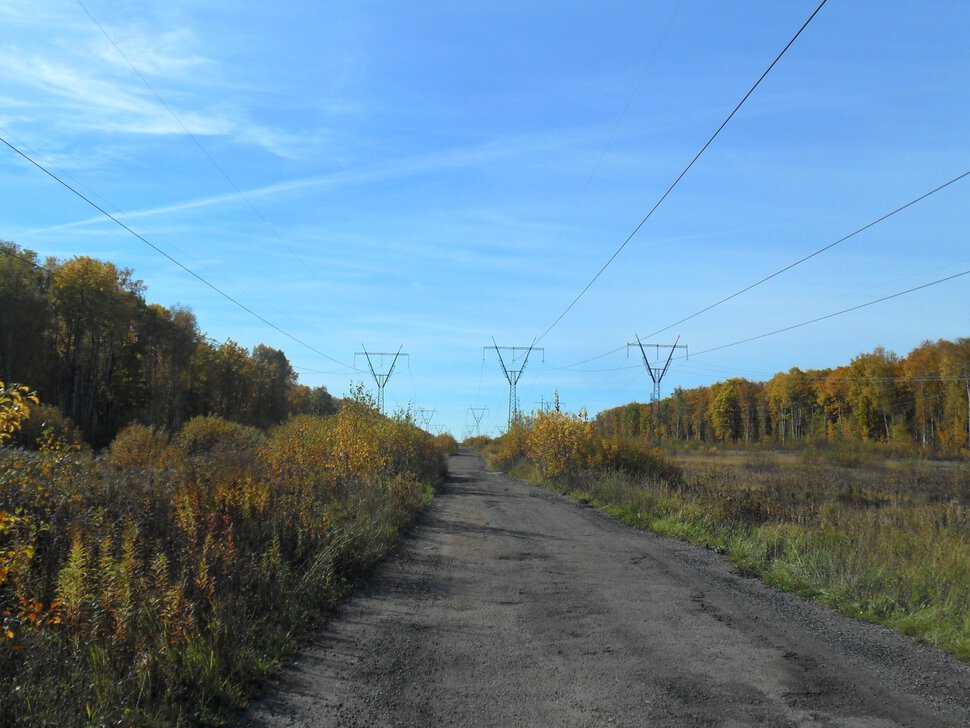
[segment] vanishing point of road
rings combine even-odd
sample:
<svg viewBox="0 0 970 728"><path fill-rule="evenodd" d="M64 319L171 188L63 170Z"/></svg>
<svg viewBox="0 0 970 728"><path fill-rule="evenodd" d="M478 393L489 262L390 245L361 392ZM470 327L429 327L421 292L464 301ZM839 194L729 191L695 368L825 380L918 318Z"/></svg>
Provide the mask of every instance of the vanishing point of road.
<svg viewBox="0 0 970 728"><path fill-rule="evenodd" d="M241 728L273 728L305 726L901 726L970 726L970 667L938 651L874 625L850 619L736 573L727 561L710 551L624 526L598 511L548 491L485 470L480 457L464 449L449 460L450 479L396 555L390 558L268 689L267 695L237 719Z"/></svg>

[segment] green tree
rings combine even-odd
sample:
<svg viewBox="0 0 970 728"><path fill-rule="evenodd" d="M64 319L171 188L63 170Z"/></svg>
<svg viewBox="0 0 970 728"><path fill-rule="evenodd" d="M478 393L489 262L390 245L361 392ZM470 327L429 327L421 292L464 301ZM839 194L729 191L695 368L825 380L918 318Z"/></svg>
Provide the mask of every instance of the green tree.
<svg viewBox="0 0 970 728"><path fill-rule="evenodd" d="M296 375L283 351L260 344L255 347L252 354L253 400L253 407L250 413L250 422L255 425L265 427L281 422L287 417L289 409L289 392L296 382Z"/></svg>
<svg viewBox="0 0 970 728"><path fill-rule="evenodd" d="M136 372L131 371L137 361L125 350L136 342L136 319L144 288L140 281L134 280L131 271L88 257L77 257L54 267L52 282L52 301L54 316L53 336L56 355L54 386L57 402L82 430L93 444L105 444L115 432L110 425L133 415L140 405Z"/></svg>
<svg viewBox="0 0 970 728"><path fill-rule="evenodd" d="M0 376L9 382L28 381L44 384L50 380L50 361L47 332L50 325L50 309L47 295L49 277L46 271L39 268L36 253L23 249L12 243L0 241Z"/></svg>
<svg viewBox="0 0 970 728"><path fill-rule="evenodd" d="M882 347L878 347L870 354L864 354L855 358L849 367L850 379L848 394L858 432L863 439L890 439L893 429L895 415L894 406L897 396L898 357L891 352L886 352Z"/></svg>

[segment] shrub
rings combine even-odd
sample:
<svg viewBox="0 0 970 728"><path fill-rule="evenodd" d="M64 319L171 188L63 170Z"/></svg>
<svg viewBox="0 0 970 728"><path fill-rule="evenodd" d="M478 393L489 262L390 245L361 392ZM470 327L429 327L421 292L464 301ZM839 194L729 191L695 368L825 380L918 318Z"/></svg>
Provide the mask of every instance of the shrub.
<svg viewBox="0 0 970 728"><path fill-rule="evenodd" d="M444 456L456 454L458 448L458 444L455 438L450 433L443 433L435 436L435 445L437 449Z"/></svg>
<svg viewBox="0 0 970 728"><path fill-rule="evenodd" d="M480 451L484 451L485 449L492 440L493 439L485 435L476 435L465 439L462 444L467 447Z"/></svg>
<svg viewBox="0 0 970 728"><path fill-rule="evenodd" d="M440 476L443 460L435 439L408 423L388 419L353 401L337 415L326 418L298 417L275 429L268 439L259 431L210 417L190 421L172 443L164 433L136 424L125 429L100 460L68 447L37 452L0 448L0 682L8 687L0 701L0 725L186 725L224 723L229 711L242 701L251 681L273 668L310 621L321 614L388 550L430 496L430 486Z"/></svg>
<svg viewBox="0 0 970 728"><path fill-rule="evenodd" d="M169 466L176 460L176 454L172 449L169 435L162 430L138 424L132 424L120 431L106 451L103 457L105 464L121 469L142 470Z"/></svg>
<svg viewBox="0 0 970 728"><path fill-rule="evenodd" d="M683 478L683 473L680 467L666 456L657 448L652 447L644 440L639 440L616 438L600 438L595 443L590 465L596 469L620 471L636 478L644 478L663 481L673 484L681 482Z"/></svg>
<svg viewBox="0 0 970 728"><path fill-rule="evenodd" d="M526 439L526 453L530 460L537 465L541 478L555 480L572 476L588 467L594 446L594 433L592 424L584 419L566 414L556 410L538 411L529 424Z"/></svg>
<svg viewBox="0 0 970 728"><path fill-rule="evenodd" d="M483 452L491 467L501 470L505 470L527 459L527 438L529 425L527 420L521 420L514 423L510 429L500 437L490 441Z"/></svg>
<svg viewBox="0 0 970 728"><path fill-rule="evenodd" d="M196 417L186 422L177 438L177 444L186 457L202 457L223 454L236 453L245 455L254 453L264 439L263 433L256 428L229 421L214 415Z"/></svg>
<svg viewBox="0 0 970 728"><path fill-rule="evenodd" d="M31 408L30 415L23 422L22 428L13 441L26 449L35 450L40 449L50 443L55 442L68 447L81 447L85 445L82 432L69 417L63 414L59 408L45 404L39 404Z"/></svg>

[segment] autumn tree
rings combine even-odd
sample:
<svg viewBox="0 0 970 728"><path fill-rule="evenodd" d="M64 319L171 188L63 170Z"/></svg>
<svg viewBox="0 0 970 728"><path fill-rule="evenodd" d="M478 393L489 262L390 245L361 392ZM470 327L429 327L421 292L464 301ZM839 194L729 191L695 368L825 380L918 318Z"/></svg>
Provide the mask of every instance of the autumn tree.
<svg viewBox="0 0 970 728"><path fill-rule="evenodd" d="M739 397L739 379L729 379L711 387L711 396L707 411L707 417L711 424L715 438L719 440L734 442L740 438L742 429L741 409Z"/></svg>

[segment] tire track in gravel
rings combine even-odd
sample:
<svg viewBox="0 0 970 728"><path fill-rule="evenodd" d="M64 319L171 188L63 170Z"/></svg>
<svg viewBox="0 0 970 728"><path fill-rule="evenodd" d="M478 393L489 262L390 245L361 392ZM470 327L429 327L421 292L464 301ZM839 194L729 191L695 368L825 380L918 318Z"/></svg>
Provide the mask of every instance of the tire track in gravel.
<svg viewBox="0 0 970 728"><path fill-rule="evenodd" d="M876 625L854 621L735 573L723 557L691 545L629 528L593 509L537 487L486 471L478 455L464 450L449 460L450 480L396 555L387 561L271 686L271 692L238 717L239 728L274 728L302 726L784 726L970 726L970 666Z"/></svg>

